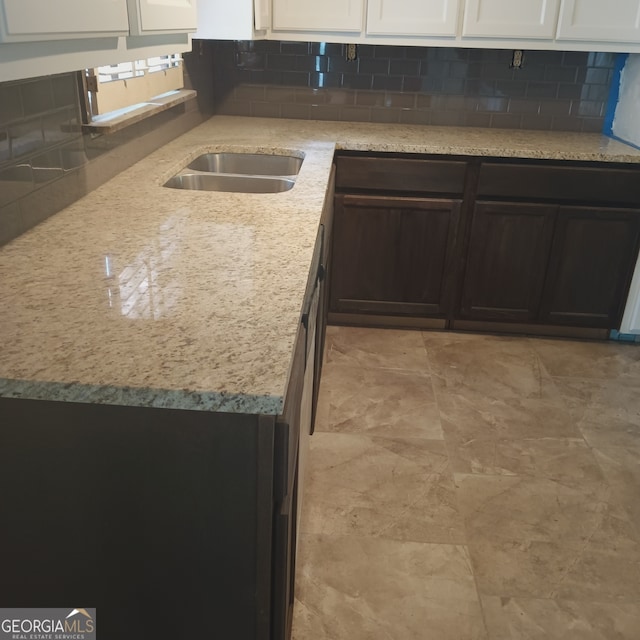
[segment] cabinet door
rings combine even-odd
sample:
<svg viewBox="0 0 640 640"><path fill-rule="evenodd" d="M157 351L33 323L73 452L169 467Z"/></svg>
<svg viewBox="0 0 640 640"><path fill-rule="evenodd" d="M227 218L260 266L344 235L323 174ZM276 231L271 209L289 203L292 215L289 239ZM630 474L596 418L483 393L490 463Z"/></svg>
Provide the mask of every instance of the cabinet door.
<svg viewBox="0 0 640 640"><path fill-rule="evenodd" d="M541 321L548 324L556 324L608 328L618 327L633 268L635 264L640 226L640 212L621 209L605 209L582 207L560 207L544 291L541 315Z"/></svg>
<svg viewBox="0 0 640 640"><path fill-rule="evenodd" d="M226 0L199 0L198 5L198 29L193 38L204 39L239 40L251 40L254 36L254 3L247 0L238 1L231 4ZM258 1L256 0L256 11Z"/></svg>
<svg viewBox="0 0 640 640"><path fill-rule="evenodd" d="M485 202L476 204L474 211L464 280L460 315L464 318L482 320L499 320L521 322L533 322L537 317L552 238L554 220L557 207L553 205Z"/></svg>
<svg viewBox="0 0 640 640"><path fill-rule="evenodd" d="M263 30L268 29L271 25L271 9L269 0L254 0L254 26L256 30Z"/></svg>
<svg viewBox="0 0 640 640"><path fill-rule="evenodd" d="M618 0L614 3L608 3L601 0L563 0L561 8L557 35L557 39L621 42L640 42L640 0Z"/></svg>
<svg viewBox="0 0 640 640"><path fill-rule="evenodd" d="M197 27L197 15L196 0L128 0L132 35L143 35L155 32L182 32L195 31Z"/></svg>
<svg viewBox="0 0 640 640"><path fill-rule="evenodd" d="M368 0L366 34L379 35L447 36L456 36L460 0L434 0L427 2L420 0Z"/></svg>
<svg viewBox="0 0 640 640"><path fill-rule="evenodd" d="M463 28L463 36L497 37L504 38L528 38L551 39L555 36L559 4L561 0L529 0L517 2L510 0L467 0L465 8Z"/></svg>
<svg viewBox="0 0 640 640"><path fill-rule="evenodd" d="M0 41L7 42L32 41L41 41L79 37L101 37L113 35L123 35L129 33L129 26L126 0L96 0L88 10L86 0L4 0L0 0Z"/></svg>
<svg viewBox="0 0 640 640"><path fill-rule="evenodd" d="M321 2L314 0L273 0L273 30L316 31L360 32L363 26L364 6L364 0L325 0Z"/></svg>
<svg viewBox="0 0 640 640"><path fill-rule="evenodd" d="M460 204L458 200L339 195L336 200L331 291L331 310L335 312L416 316L443 316L450 308L453 246L458 225Z"/></svg>

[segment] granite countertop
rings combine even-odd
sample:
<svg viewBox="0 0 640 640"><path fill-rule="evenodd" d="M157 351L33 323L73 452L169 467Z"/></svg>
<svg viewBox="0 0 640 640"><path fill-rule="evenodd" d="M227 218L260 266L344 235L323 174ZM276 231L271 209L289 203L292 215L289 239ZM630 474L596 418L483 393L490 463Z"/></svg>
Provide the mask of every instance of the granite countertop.
<svg viewBox="0 0 640 640"><path fill-rule="evenodd" d="M0 396L232 412L275 414L281 413L304 291L335 149L495 156L640 163L640 151L600 135L459 128L277 120L217 116L175 140L0 250ZM293 190L276 194L242 194L173 190L160 185L200 153L223 150L303 153L305 158Z"/></svg>

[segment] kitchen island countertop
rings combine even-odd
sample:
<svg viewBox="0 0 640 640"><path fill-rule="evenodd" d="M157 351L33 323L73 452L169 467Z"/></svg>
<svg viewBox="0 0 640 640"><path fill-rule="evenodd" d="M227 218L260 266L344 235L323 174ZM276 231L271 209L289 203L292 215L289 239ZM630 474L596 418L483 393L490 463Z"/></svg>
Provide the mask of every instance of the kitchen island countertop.
<svg viewBox="0 0 640 640"><path fill-rule="evenodd" d="M335 149L348 150L640 163L640 150L597 134L300 121L217 116L169 143L64 210L0 249L0 396L227 412L277 414L281 412L308 273ZM243 194L187 191L162 187L164 182L200 153L224 150L303 153L305 158L293 190L276 194Z"/></svg>

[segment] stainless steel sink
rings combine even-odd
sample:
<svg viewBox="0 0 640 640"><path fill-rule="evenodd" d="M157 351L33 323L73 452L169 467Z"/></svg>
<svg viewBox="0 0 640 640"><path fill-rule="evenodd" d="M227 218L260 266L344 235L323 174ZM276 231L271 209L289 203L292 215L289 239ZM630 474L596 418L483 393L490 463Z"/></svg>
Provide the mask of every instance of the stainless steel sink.
<svg viewBox="0 0 640 640"><path fill-rule="evenodd" d="M303 162L302 158L289 155L275 155L248 153L220 152L204 154L196 158L181 171L168 180L163 186L179 189L247 193L277 193L289 190L294 186L296 177Z"/></svg>
<svg viewBox="0 0 640 640"><path fill-rule="evenodd" d="M225 174L234 174L268 176L293 176L297 175L302 164L302 158L286 155L276 155L221 152L203 154L190 163L187 168L193 170Z"/></svg>
<svg viewBox="0 0 640 640"><path fill-rule="evenodd" d="M227 192L248 193L277 193L287 191L293 187L295 181L290 178L246 175L233 175L209 173L181 173L169 179L163 186L180 189Z"/></svg>

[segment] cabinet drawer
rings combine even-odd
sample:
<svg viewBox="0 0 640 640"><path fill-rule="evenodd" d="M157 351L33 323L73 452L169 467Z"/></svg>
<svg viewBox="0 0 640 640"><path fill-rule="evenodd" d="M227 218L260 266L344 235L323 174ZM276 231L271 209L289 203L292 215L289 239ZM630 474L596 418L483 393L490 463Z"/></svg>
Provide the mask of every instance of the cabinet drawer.
<svg viewBox="0 0 640 640"><path fill-rule="evenodd" d="M336 187L341 189L350 188L391 191L443 194L459 194L463 193L467 163L462 161L448 160L338 156L336 160L337 168Z"/></svg>
<svg viewBox="0 0 640 640"><path fill-rule="evenodd" d="M577 167L547 166L522 164L482 163L480 171L477 196L481 198L496 198L503 197L533 200L576 201L637 205L640 200L640 171L632 168Z"/></svg>

